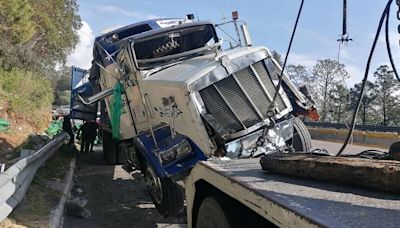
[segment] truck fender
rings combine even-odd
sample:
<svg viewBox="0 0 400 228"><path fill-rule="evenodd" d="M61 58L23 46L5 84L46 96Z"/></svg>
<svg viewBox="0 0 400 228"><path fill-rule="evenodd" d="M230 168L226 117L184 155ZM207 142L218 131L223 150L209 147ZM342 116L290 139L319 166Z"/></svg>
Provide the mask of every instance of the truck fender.
<svg viewBox="0 0 400 228"><path fill-rule="evenodd" d="M134 138L134 143L135 147L137 150L136 152L138 153L146 160L147 164L152 166L152 167L159 177L167 177L167 174L165 170L162 166L160 162L153 152L152 153L153 148L156 148L153 141L148 139L148 136L146 132L145 132L138 135Z"/></svg>

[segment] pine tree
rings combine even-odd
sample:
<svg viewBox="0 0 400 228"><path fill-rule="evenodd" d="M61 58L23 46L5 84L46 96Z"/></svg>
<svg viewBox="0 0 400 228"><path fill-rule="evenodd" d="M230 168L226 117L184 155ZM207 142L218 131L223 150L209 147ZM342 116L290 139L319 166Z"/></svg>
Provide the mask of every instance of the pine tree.
<svg viewBox="0 0 400 228"><path fill-rule="evenodd" d="M372 82L368 81L367 82L364 94L363 99L361 102L361 104L358 116L361 120L362 125L369 124L374 124L376 123L375 118L376 120L375 113L375 106L377 95L376 91L375 86ZM358 97L361 91L361 87L362 83L359 83L354 85L354 87L350 89L350 97L351 103L350 105L353 110L355 109L358 101Z"/></svg>
<svg viewBox="0 0 400 228"><path fill-rule="evenodd" d="M329 106L330 108L330 112L332 116L332 120L338 123L343 123L343 122L346 117L347 112L349 109L349 89L344 86L345 85L339 84L333 88L329 91L329 97L330 101Z"/></svg>
<svg viewBox="0 0 400 228"><path fill-rule="evenodd" d="M292 81L296 84L301 85L299 84L307 85L309 86L311 82L310 74L306 67L302 65L288 65L286 69L286 71Z"/></svg>
<svg viewBox="0 0 400 228"><path fill-rule="evenodd" d="M376 79L376 87L375 87L377 95L379 116L377 117L380 119L383 126L389 126L391 122L395 121L399 116L396 111L396 107L397 109L399 104L397 97L395 97L395 92L397 92L398 86L397 82L394 78L393 71L389 69L388 65L382 65L375 71L374 75Z"/></svg>
<svg viewBox="0 0 400 228"><path fill-rule="evenodd" d="M312 74L311 79L314 85L313 84L314 89L317 94L317 102L320 103L321 113L321 121L323 122L327 120L328 114L328 105L330 102L329 92L337 86L338 82L344 78L348 78L348 73L345 69L344 64L340 64L335 60L327 59L322 60L318 60L316 64L312 69Z"/></svg>

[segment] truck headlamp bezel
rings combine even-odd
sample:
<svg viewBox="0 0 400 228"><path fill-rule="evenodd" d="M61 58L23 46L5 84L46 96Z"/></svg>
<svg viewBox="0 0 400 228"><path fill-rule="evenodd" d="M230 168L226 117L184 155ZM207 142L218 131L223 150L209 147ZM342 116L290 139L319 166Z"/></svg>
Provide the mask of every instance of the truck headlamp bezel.
<svg viewBox="0 0 400 228"><path fill-rule="evenodd" d="M161 163L164 164L168 164L191 153L192 152L192 148L190 144L187 140L182 140L180 143L170 148L163 152L160 152L158 156Z"/></svg>

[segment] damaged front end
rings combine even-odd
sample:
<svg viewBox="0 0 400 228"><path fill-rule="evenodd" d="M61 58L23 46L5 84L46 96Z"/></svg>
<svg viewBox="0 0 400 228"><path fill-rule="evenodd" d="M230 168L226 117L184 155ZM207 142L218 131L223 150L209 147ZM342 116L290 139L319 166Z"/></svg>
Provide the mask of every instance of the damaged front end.
<svg viewBox="0 0 400 228"><path fill-rule="evenodd" d="M320 119L314 103L305 89L298 90L289 79L286 74L282 75L281 87L279 84L279 76L282 70L268 51L262 48L249 53L249 49L241 50L248 53L244 55L237 53L226 53L215 58L221 62L220 66L194 82L190 87L194 93L194 98L204 122L211 140L216 146L215 156L244 157L255 157L275 151L290 151L294 149L291 144L294 133L294 118L300 115L305 115L315 120ZM230 56L240 56L235 58Z"/></svg>

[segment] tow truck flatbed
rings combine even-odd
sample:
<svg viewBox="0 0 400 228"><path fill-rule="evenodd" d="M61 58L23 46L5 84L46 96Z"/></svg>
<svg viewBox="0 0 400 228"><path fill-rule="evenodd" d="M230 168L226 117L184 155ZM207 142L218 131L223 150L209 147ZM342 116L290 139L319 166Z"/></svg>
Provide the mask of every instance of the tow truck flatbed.
<svg viewBox="0 0 400 228"><path fill-rule="evenodd" d="M196 192L203 189L196 189L196 182L204 181L236 200L279 227L308 227L312 226L333 227L400 227L400 196L381 192L345 186L339 186L332 183L320 182L269 173L261 169L260 159L227 160L226 161L212 160L199 162L193 169L185 184L186 189L188 222L190 228L192 222L193 204Z"/></svg>

